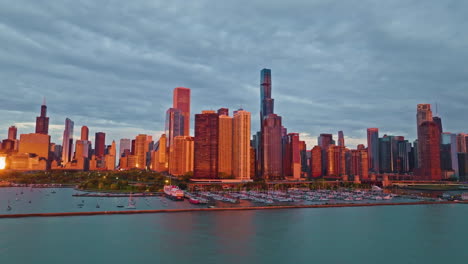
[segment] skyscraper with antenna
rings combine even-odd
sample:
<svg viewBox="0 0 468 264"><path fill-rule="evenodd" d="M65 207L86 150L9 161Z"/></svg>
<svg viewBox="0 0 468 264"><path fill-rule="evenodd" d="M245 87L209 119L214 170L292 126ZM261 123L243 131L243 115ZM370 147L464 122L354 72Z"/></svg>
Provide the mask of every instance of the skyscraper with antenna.
<svg viewBox="0 0 468 264"><path fill-rule="evenodd" d="M49 121L49 117L45 116L47 115L47 111L46 100L44 96L43 101L43 102L41 106L41 111L40 116L36 117L36 126L35 133L42 134L48 134Z"/></svg>

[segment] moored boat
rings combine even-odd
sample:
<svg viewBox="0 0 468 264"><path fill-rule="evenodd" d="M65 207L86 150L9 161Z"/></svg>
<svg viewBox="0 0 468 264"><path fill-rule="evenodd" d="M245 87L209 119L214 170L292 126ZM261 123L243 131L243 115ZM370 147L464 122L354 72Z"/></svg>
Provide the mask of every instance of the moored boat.
<svg viewBox="0 0 468 264"><path fill-rule="evenodd" d="M190 197L192 198L189 198L189 202L192 204L200 204L200 200L194 197Z"/></svg>
<svg viewBox="0 0 468 264"><path fill-rule="evenodd" d="M177 186L169 185L165 185L164 188L164 192L167 198L168 198L175 201L183 201L184 199L184 191L180 190Z"/></svg>

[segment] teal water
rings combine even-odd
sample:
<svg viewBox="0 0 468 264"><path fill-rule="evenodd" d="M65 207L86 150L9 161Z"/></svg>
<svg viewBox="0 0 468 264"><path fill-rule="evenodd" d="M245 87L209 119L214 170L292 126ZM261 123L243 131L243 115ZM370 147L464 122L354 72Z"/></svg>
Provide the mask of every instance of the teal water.
<svg viewBox="0 0 468 264"><path fill-rule="evenodd" d="M428 205L348 208L324 208L257 211L219 212L97 216L50 218L0 219L0 263L66 263L70 264L99 263L308 263L466 263L468 259L466 222L468 218L468 205Z"/></svg>

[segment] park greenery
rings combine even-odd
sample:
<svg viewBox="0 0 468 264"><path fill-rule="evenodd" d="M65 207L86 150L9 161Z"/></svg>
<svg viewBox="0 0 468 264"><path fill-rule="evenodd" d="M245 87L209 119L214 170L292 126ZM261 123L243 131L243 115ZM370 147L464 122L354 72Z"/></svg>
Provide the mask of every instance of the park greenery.
<svg viewBox="0 0 468 264"><path fill-rule="evenodd" d="M85 191L122 192L160 192L165 184L177 185L182 189L189 189L193 191L201 188L190 187L190 180L193 176L193 172L189 172L184 175L177 177L171 177L157 172L146 170L125 170L121 171L54 171L22 172L5 171L0 173L0 180L12 182L18 184L59 184L75 186L80 189ZM301 184L292 184L286 183L268 184L264 179L255 179L254 181L232 185L226 184L215 184L203 186L203 189L212 191L229 189L234 191L247 190L284 190L291 187L302 188L308 188L313 190L320 189L326 189L330 190L342 188L347 188L351 189L358 188L367 189L371 187L369 184L358 184L351 182L345 182L327 181L323 179L319 179Z"/></svg>

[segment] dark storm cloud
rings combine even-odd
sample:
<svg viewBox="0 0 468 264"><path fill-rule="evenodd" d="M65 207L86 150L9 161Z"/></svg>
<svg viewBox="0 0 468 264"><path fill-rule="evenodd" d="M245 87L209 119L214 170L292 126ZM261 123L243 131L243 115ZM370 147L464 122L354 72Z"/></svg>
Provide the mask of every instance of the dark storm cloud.
<svg viewBox="0 0 468 264"><path fill-rule="evenodd" d="M468 4L460 1L245 1L51 1L0 1L0 123L1 135L5 135L7 126L17 123L21 133L30 133L43 96L47 97L54 141L59 141L66 116L75 121L75 132L82 125L90 126L91 132L106 131L109 139L132 137L139 133L159 134L164 128L165 112L172 102L172 88L179 86L191 87L192 91L192 114L208 109L228 107L232 110L242 107L252 113L252 128L258 130L259 90L259 70L265 67L272 69L275 106L289 132L299 132L311 143L319 133L334 133L343 129L351 146L364 141L366 127L379 127L382 133L403 135L413 140L415 136L415 110L418 103L438 103L445 128L452 132L467 132L466 103L468 99L468 70L466 66L468 45L467 18Z"/></svg>

